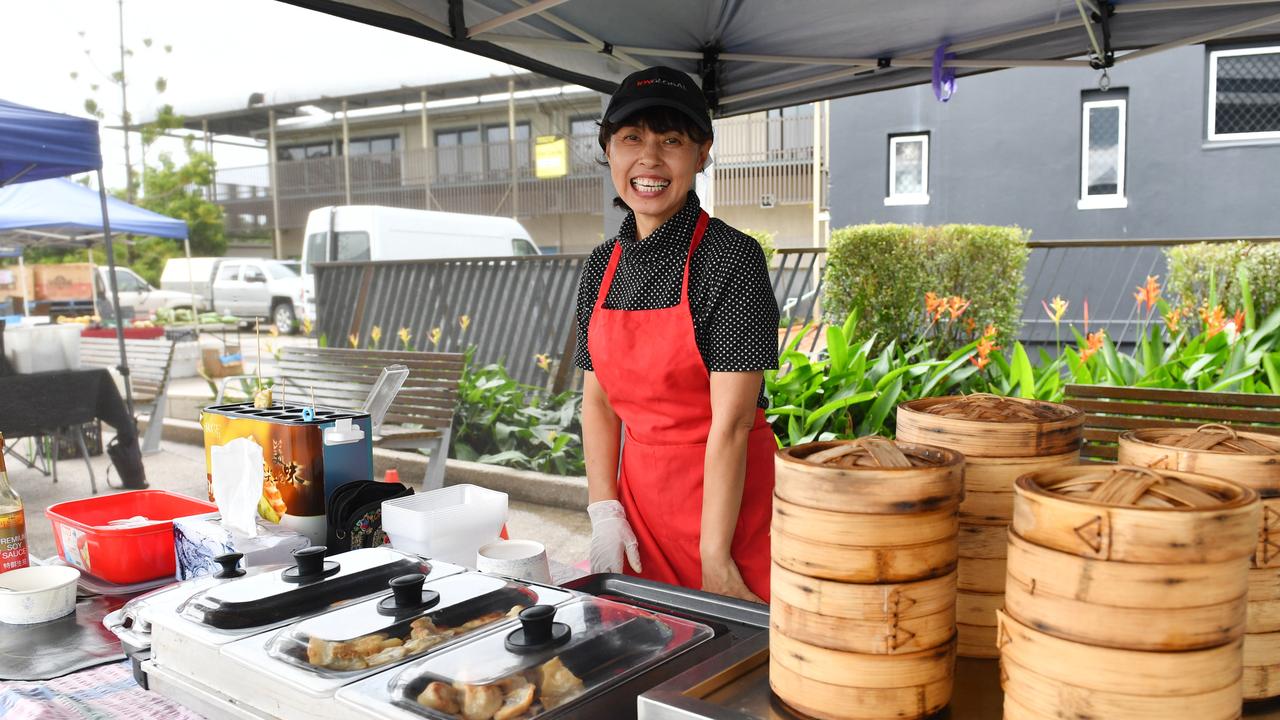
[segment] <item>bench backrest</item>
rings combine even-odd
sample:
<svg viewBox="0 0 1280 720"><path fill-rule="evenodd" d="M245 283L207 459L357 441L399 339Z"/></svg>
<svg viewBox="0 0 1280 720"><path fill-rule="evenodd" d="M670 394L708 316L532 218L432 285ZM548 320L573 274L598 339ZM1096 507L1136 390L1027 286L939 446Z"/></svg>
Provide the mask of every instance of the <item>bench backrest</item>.
<svg viewBox="0 0 1280 720"><path fill-rule="evenodd" d="M1280 396L1270 395L1087 385L1066 385L1064 403L1086 413L1082 459L1115 461L1119 434L1130 429L1176 427L1194 428L1205 423L1223 423L1239 429L1262 433L1280 435Z"/></svg>
<svg viewBox="0 0 1280 720"><path fill-rule="evenodd" d="M288 346L282 349L276 373L289 381L283 399L288 402L310 402L313 388L316 404L345 409L360 409L384 367L396 364L406 365L410 373L384 418L386 424L411 423L430 429L443 429L451 425L457 402L458 384L464 367L464 356L458 353L433 353L412 351L368 350ZM278 389L274 395L278 403L282 398ZM302 388L302 398L292 395Z"/></svg>
<svg viewBox="0 0 1280 720"><path fill-rule="evenodd" d="M158 396L168 379L173 356L175 343L167 340L146 340L126 339L125 343L132 390L135 400L148 403ZM80 359L83 367L117 367L120 363L118 342L116 338L82 338L80 345Z"/></svg>

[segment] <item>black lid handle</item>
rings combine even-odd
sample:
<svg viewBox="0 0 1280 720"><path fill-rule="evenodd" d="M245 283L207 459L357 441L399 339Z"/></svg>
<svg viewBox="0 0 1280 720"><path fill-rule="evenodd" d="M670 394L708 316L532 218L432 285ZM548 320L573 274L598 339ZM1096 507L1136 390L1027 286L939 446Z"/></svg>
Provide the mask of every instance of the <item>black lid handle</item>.
<svg viewBox="0 0 1280 720"><path fill-rule="evenodd" d="M323 546L309 546L291 552L296 563L298 576L303 578L316 576L322 574L324 570L324 559L327 548Z"/></svg>
<svg viewBox="0 0 1280 720"><path fill-rule="evenodd" d="M398 576L390 580L388 584L393 589L395 606L403 608L422 605L422 588L426 578L423 574L414 573Z"/></svg>
<svg viewBox="0 0 1280 720"><path fill-rule="evenodd" d="M548 605L535 605L525 609L518 614L521 622L527 644L541 644L549 642L552 636L552 626L555 614L555 607Z"/></svg>
<svg viewBox="0 0 1280 720"><path fill-rule="evenodd" d="M214 562L221 566L221 569L215 572L213 576L220 579L239 577L245 575L245 571L237 566L243 558L243 554L238 552L232 552L219 555L214 557Z"/></svg>

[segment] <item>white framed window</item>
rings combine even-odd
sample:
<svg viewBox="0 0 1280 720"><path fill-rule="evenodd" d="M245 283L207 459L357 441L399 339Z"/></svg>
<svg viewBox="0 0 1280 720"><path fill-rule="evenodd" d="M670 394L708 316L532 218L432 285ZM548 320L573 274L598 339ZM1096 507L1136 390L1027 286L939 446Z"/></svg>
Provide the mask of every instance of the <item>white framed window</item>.
<svg viewBox="0 0 1280 720"><path fill-rule="evenodd" d="M929 203L929 133L898 135L889 137L889 153L888 192L883 204L888 205L923 205Z"/></svg>
<svg viewBox="0 0 1280 720"><path fill-rule="evenodd" d="M1265 140L1280 139L1280 46L1211 51L1209 55L1207 136L1210 141L1237 140Z"/></svg>
<svg viewBox="0 0 1280 720"><path fill-rule="evenodd" d="M1105 100L1087 100L1082 103L1081 181L1080 198L1077 205L1079 209L1127 208L1125 176L1127 99L1109 99Z"/></svg>

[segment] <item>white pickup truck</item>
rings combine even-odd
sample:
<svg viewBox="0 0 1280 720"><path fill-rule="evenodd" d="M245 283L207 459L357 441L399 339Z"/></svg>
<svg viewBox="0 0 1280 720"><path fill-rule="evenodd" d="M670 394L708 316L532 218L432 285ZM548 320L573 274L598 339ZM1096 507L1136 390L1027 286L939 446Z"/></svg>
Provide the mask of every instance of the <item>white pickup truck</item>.
<svg viewBox="0 0 1280 720"><path fill-rule="evenodd" d="M183 307L191 307L191 296L195 294L198 310L210 309L224 316L233 316L244 320L267 319L282 333L296 332L304 309L302 280L293 268L277 260L246 257L222 258L173 258L168 260L161 277L161 291L173 291L188 298Z"/></svg>

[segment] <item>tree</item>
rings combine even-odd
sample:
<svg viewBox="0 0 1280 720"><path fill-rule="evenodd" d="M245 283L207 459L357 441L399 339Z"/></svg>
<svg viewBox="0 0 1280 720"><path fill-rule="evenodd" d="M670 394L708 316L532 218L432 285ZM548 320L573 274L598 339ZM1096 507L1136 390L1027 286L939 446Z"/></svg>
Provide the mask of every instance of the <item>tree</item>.
<svg viewBox="0 0 1280 720"><path fill-rule="evenodd" d="M216 163L210 153L196 150L193 138L184 138L186 163L179 165L168 152L159 154L157 165L146 168L142 195L137 205L166 216L187 221L192 254L199 256L221 256L227 251L222 208L205 197L203 189L212 183ZM144 238L136 243L133 269L150 282L156 285L166 259L183 254L182 242L158 238Z"/></svg>

